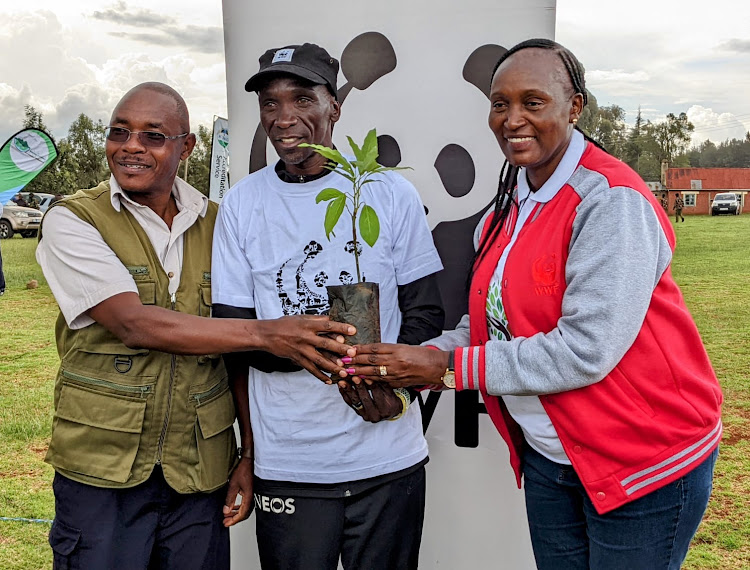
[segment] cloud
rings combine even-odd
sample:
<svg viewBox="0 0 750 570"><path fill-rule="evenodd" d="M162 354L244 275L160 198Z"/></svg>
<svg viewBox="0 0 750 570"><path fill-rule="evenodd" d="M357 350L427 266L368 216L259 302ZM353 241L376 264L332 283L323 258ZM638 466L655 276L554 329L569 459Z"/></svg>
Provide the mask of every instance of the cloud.
<svg viewBox="0 0 750 570"><path fill-rule="evenodd" d="M740 53L750 53L750 40L734 39L730 39L730 40L723 42L719 45L719 49Z"/></svg>
<svg viewBox="0 0 750 570"><path fill-rule="evenodd" d="M147 44L157 44L163 46L181 47L187 50L207 54L223 54L223 30L218 27L204 27L190 25L186 26L164 26L160 29L161 33L112 31L109 35L120 38L128 39Z"/></svg>
<svg viewBox="0 0 750 570"><path fill-rule="evenodd" d="M21 129L24 116L24 105L29 104L32 100L30 88L25 83L20 90L4 83L0 83L0 145L15 132Z"/></svg>
<svg viewBox="0 0 750 570"><path fill-rule="evenodd" d="M634 71L630 72L620 69L613 69L611 70L593 70L586 73L587 81L594 85L602 83L616 82L621 83L641 83L649 81L650 75L645 71Z"/></svg>
<svg viewBox="0 0 750 570"><path fill-rule="evenodd" d="M112 7L103 11L93 11L92 18L118 25L117 31L110 31L109 35L114 37L151 45L179 47L189 51L207 54L223 54L223 31L221 27L178 24L174 17L147 9L129 10L128 6L124 1L120 0ZM123 25L138 28L144 28L148 31L133 32L124 31L119 28Z"/></svg>
<svg viewBox="0 0 750 570"><path fill-rule="evenodd" d="M692 144L698 144L707 139L718 142L733 138L740 139L744 138L750 124L746 125L733 114L728 112L722 113L718 113L709 108L704 107L700 105L692 105L687 111L688 118L695 128L692 138Z"/></svg>
<svg viewBox="0 0 750 570"><path fill-rule="evenodd" d="M84 38L80 37L81 29L64 27L51 11L8 15L0 20L0 51L7 56L0 59L0 137L3 141L20 129L24 118L24 105L31 105L43 113L44 121L55 138L65 137L71 123L82 113L96 120L107 122L116 103L127 90L144 81L160 81L173 86L184 96L190 110L192 125L211 124L213 114L226 115L226 89L223 63L220 57L188 52L183 49L149 49L147 53L127 51L126 43L117 44L117 49L108 49L116 40L107 39L106 30L96 29ZM83 52L81 48L83 39L101 47L95 51ZM17 53L22 53L22 57L12 57ZM187 27L185 33L194 28ZM129 44L131 48L139 45Z"/></svg>
<svg viewBox="0 0 750 570"><path fill-rule="evenodd" d="M148 9L128 10L128 5L122 0L117 2L111 7L103 11L93 11L92 18L99 20L114 23L120 25L127 25L137 27L158 27L167 24L175 23L175 19L173 16L157 13Z"/></svg>

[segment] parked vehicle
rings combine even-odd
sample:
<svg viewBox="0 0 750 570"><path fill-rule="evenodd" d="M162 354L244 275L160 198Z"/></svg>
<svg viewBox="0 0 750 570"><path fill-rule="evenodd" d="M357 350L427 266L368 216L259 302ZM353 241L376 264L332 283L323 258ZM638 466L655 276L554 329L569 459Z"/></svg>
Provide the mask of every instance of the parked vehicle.
<svg viewBox="0 0 750 570"><path fill-rule="evenodd" d="M741 207L740 200L737 194L733 193L722 193L716 195L713 200L711 208L711 215L728 214L739 215L741 211Z"/></svg>
<svg viewBox="0 0 750 570"><path fill-rule="evenodd" d="M41 212L45 212L51 203L54 198L54 194L42 193L34 193L34 195L38 201L39 205L39 209ZM29 201L29 192L20 192L23 199L28 203ZM17 205L10 199L5 205L12 206Z"/></svg>
<svg viewBox="0 0 750 570"><path fill-rule="evenodd" d="M17 206L11 202L10 205L3 206L2 216L0 219L0 239L7 239L12 237L17 232L26 238L36 237L43 215L41 211L31 208Z"/></svg>

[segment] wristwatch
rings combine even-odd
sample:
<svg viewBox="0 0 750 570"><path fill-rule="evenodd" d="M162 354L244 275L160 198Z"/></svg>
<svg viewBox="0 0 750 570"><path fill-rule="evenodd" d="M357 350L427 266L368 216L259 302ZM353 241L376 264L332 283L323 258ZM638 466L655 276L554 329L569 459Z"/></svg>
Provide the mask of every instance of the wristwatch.
<svg viewBox="0 0 750 570"><path fill-rule="evenodd" d="M455 389L456 385L454 363L454 351L449 351L449 358L448 367L442 377L441 380L445 388L451 389Z"/></svg>
<svg viewBox="0 0 750 570"><path fill-rule="evenodd" d="M242 447L237 448L238 459L249 459L254 460L254 447L248 447L246 448Z"/></svg>

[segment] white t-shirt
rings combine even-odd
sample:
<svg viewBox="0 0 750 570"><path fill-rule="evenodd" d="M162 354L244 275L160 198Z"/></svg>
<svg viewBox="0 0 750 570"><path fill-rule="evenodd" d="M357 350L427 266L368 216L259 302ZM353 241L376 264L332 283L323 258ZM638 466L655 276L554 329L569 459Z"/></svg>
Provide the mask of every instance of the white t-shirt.
<svg viewBox="0 0 750 570"><path fill-rule="evenodd" d="M314 181L297 184L281 182L272 165L241 179L228 193L221 204L214 237L212 268L212 302L255 309L259 319L270 319L292 314L324 314L328 308L326 286L357 279L354 256L344 249L352 239L351 219L345 210L329 242L323 226L327 203L315 204L315 196L325 188L333 187L346 191L350 183L334 172ZM413 466L427 456L427 445L422 433L420 409L414 404L400 420L365 423L342 399L336 385L325 385L306 371L269 374L250 368L249 396L255 451L255 473L263 479L315 483L339 483L379 476ZM380 176L382 182L367 183L363 190L363 201L374 208L380 220L380 236L373 249L363 242L360 263L364 280L379 282L382 342L396 342L401 322L396 288L443 269L416 189L402 176L391 172Z"/></svg>
<svg viewBox="0 0 750 570"><path fill-rule="evenodd" d="M538 212L537 208L552 200L572 175L577 167L585 148L585 141L580 132L574 131L569 146L553 174L541 188L532 194L529 187L525 168L520 169L518 176L517 200L520 205L512 236L498 263L490 283L486 304L488 327L491 339L510 340L508 323L502 301L502 280L507 257L525 223L529 220L533 212ZM555 429L538 396L518 396L504 395L502 397L509 413L520 426L529 445L538 452L550 460L560 464L571 464L563 448Z"/></svg>
<svg viewBox="0 0 750 570"><path fill-rule="evenodd" d="M83 328L95 322L85 312L112 296L126 292L139 293L136 284L128 270L94 227L66 208L58 206L50 210L44 219L42 238L36 252L36 257L69 327L74 330ZM183 255L184 233L200 218L206 215L208 200L204 195L179 178L175 179L172 191L179 213L174 217L171 228L150 208L132 201L122 190L112 175L110 179L111 204L116 211L125 206L145 231L165 271L170 278L169 291L173 294L179 287Z"/></svg>

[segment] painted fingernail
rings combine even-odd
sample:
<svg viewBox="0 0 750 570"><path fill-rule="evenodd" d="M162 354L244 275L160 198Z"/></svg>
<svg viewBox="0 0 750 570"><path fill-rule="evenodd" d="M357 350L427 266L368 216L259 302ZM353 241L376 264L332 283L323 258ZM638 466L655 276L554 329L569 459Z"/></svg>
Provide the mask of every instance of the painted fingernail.
<svg viewBox="0 0 750 570"><path fill-rule="evenodd" d="M348 374L354 374L356 371L356 369L354 368L347 368L346 370Z"/></svg>
<svg viewBox="0 0 750 570"><path fill-rule="evenodd" d="M352 362L353 358L348 356L346 357L341 358L342 363L348 364Z"/></svg>

